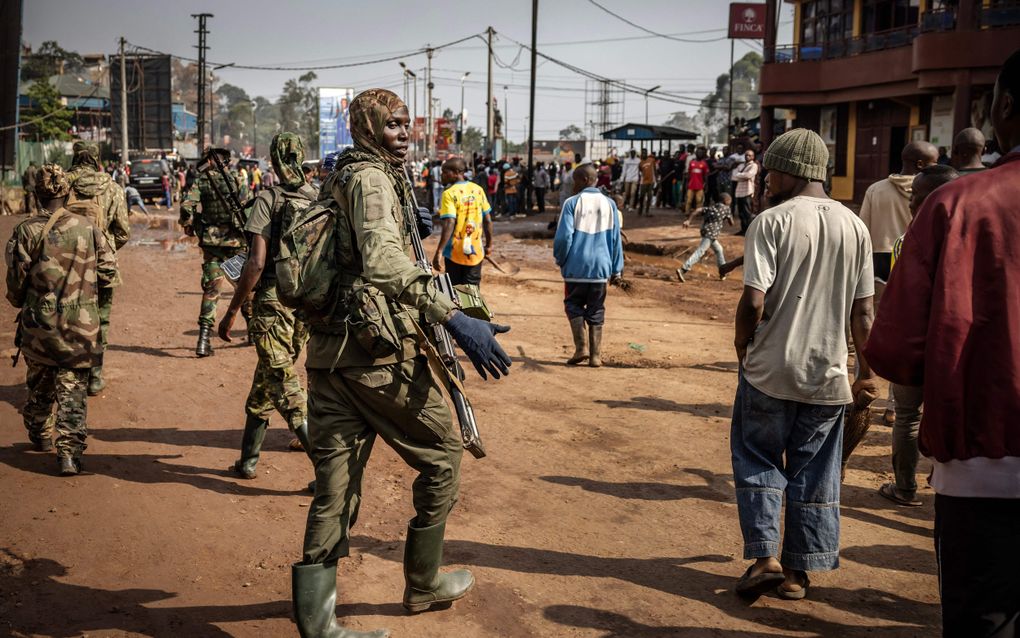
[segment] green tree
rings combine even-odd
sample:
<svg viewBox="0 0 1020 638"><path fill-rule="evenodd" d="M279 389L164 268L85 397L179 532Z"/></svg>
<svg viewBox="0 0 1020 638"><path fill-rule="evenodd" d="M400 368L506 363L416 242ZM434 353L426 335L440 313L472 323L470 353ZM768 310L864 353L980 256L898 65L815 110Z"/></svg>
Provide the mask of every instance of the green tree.
<svg viewBox="0 0 1020 638"><path fill-rule="evenodd" d="M45 78L60 73L69 73L84 70L84 62L82 58L77 52L65 50L55 41L44 41L37 51L25 57L22 64L21 77L22 81Z"/></svg>
<svg viewBox="0 0 1020 638"><path fill-rule="evenodd" d="M576 141L585 139L585 133L581 128L574 124L571 124L559 131L559 139L566 140Z"/></svg>
<svg viewBox="0 0 1020 638"><path fill-rule="evenodd" d="M759 115L760 101L757 91L763 59L759 53L749 52L733 65L733 116L748 119ZM695 119L701 133L707 137L709 143L721 143L726 141L727 135L730 82L730 74L724 73L716 79L716 90L703 98Z"/></svg>
<svg viewBox="0 0 1020 638"><path fill-rule="evenodd" d="M304 142L306 151L310 156L314 157L318 155L318 89L311 84L318 78L314 72L308 72L295 79L287 80L283 87L282 93L277 103L279 107L279 123L282 129L296 133L301 136Z"/></svg>
<svg viewBox="0 0 1020 638"><path fill-rule="evenodd" d="M484 135L482 130L476 127L468 126L462 135L462 142L461 146L463 155L467 156L474 152L480 152L482 149L482 144Z"/></svg>
<svg viewBox="0 0 1020 638"><path fill-rule="evenodd" d="M32 104L32 113L24 119L32 123L25 127L26 134L39 140L67 140L71 138L68 132L71 126L71 111L63 105L59 91L46 79L40 79L33 82L26 93Z"/></svg>

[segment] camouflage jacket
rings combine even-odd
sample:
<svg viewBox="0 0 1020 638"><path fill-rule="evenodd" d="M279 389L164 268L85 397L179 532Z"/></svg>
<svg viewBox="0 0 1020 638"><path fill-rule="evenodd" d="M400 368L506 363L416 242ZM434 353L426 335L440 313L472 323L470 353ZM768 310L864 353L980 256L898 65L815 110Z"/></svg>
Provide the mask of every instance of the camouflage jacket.
<svg viewBox="0 0 1020 638"><path fill-rule="evenodd" d="M241 214L246 217L242 222L232 213L230 192L222 176L213 169L200 174L196 179L185 200L181 203L179 223L183 228L193 227L201 247L222 247L243 248L247 246L243 228L246 221L247 210ZM230 171L230 175L236 180L236 186L233 187L242 203L248 199L248 190L235 171Z"/></svg>
<svg viewBox="0 0 1020 638"><path fill-rule="evenodd" d="M16 226L5 250L7 298L14 306L21 309L19 329L22 350L25 356L40 364L64 368L83 368L101 364L102 348L99 337L98 287L107 287L116 276L114 253L105 236L88 218L60 209L60 216L46 237L41 236L52 213L45 209Z"/></svg>
<svg viewBox="0 0 1020 638"><path fill-rule="evenodd" d="M115 252L125 245L130 238L130 226L124 190L106 173L83 166L79 166L71 169L67 174L75 198L82 200L94 200L102 211L102 218L93 220L104 233Z"/></svg>

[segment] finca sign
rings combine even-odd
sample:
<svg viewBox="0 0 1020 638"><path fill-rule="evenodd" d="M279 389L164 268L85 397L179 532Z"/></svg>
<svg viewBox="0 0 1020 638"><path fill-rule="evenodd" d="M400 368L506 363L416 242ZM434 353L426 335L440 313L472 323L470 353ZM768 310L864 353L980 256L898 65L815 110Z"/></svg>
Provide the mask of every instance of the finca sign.
<svg viewBox="0 0 1020 638"><path fill-rule="evenodd" d="M729 38L740 39L760 39L764 38L766 19L766 5L759 3L730 3Z"/></svg>

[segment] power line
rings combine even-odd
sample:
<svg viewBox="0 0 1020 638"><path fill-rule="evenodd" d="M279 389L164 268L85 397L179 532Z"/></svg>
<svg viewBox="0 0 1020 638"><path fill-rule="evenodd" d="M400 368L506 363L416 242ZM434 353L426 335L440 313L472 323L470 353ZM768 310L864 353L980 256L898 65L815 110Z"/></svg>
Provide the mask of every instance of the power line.
<svg viewBox="0 0 1020 638"><path fill-rule="evenodd" d="M437 51L465 42L474 38L481 38L481 34L473 34L463 38L437 46L420 48L409 52L370 60L330 65L304 66L246 65L242 64L232 64L230 68L248 70L273 71L285 71L289 72L302 71L316 71L349 68L395 61L416 55L425 54L428 50ZM128 42L133 49L157 55L169 55L183 61L194 62L199 61L193 58L171 54ZM209 64L216 65L223 64L216 62L209 62Z"/></svg>
<svg viewBox="0 0 1020 638"><path fill-rule="evenodd" d="M637 24L622 16L610 10L595 0L587 0L593 5L597 7L606 13L629 25L653 36L686 43L702 43L713 42L727 39L727 36L702 40L698 40L681 38L662 33L657 32Z"/></svg>
<svg viewBox="0 0 1020 638"><path fill-rule="evenodd" d="M59 114L73 114L71 109L62 106L62 108L32 119L22 121L16 124L0 127L0 131L11 130L17 129L37 123ZM89 94L84 94L76 96L71 99L84 100L91 99L101 87L97 84ZM47 81L45 78L36 81Z"/></svg>
<svg viewBox="0 0 1020 638"><path fill-rule="evenodd" d="M644 88L635 86L625 82L608 78L552 57L537 50L536 55L585 77L618 87L624 91L644 96L647 92ZM648 95L653 99L689 106L701 106L701 100L690 98L679 94L661 91L657 91ZM504 35L508 40L526 48L530 48L510 37Z"/></svg>

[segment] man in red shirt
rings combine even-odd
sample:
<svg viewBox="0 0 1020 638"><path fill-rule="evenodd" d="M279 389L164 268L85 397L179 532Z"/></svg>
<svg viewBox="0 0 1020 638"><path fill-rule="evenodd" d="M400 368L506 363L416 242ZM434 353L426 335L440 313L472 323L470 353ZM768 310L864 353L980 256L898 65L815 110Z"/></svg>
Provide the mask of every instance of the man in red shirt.
<svg viewBox="0 0 1020 638"><path fill-rule="evenodd" d="M705 180L709 171L709 167L705 159L706 152L704 147L698 147L695 152L695 159L692 160L688 168L688 175L687 192L684 209L684 213L688 214L692 211L703 206L704 202L704 196ZM692 199L694 204L692 208Z"/></svg>
<svg viewBox="0 0 1020 638"><path fill-rule="evenodd" d="M1020 570L1020 391L1020 251L1015 247L1020 227L1020 49L1004 63L994 88L991 117L1000 149L1010 149L995 166L938 188L925 202L905 234L902 251L886 289L864 356L878 374L898 384L924 386L924 410L919 433L919 449L934 462L930 482L935 491L935 546L939 570L944 636L976 638L1020 635L1020 597L1016 580Z"/></svg>

